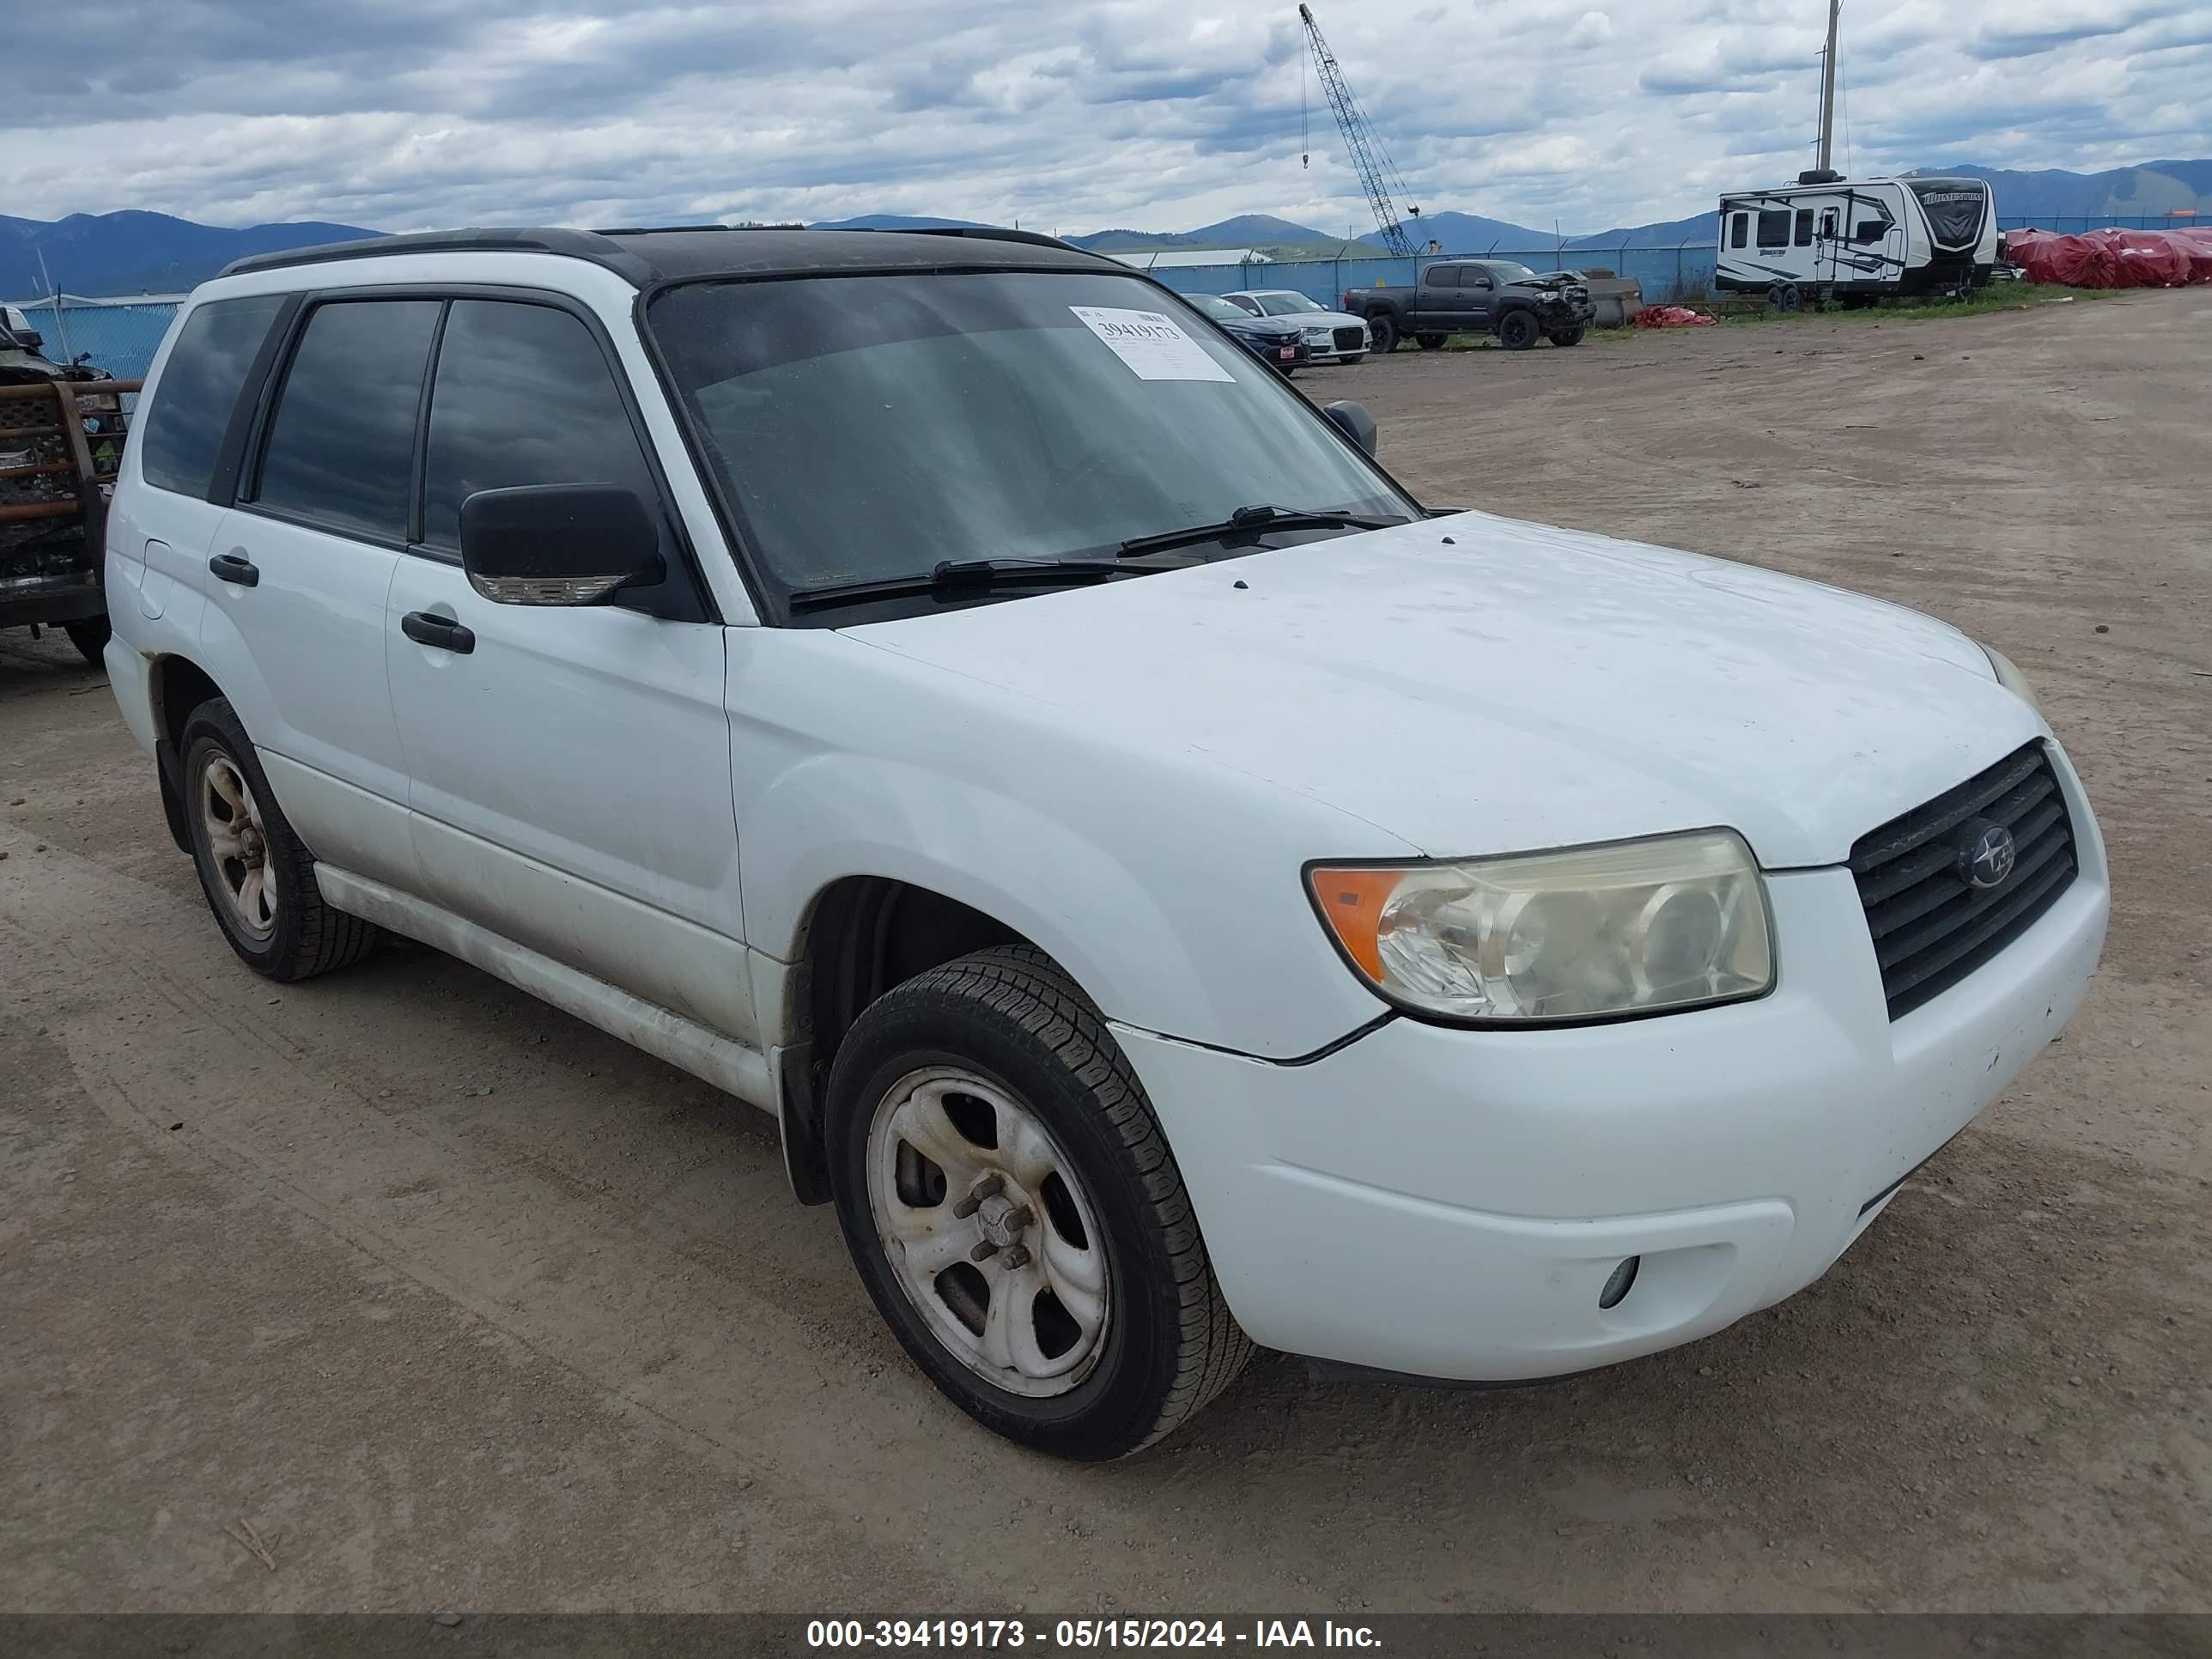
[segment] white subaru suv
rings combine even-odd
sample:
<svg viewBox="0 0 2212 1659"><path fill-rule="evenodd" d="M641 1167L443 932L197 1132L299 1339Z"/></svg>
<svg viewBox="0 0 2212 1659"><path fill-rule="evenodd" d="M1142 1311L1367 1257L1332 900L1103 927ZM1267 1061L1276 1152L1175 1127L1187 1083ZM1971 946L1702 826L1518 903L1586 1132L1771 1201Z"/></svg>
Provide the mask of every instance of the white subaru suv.
<svg viewBox="0 0 2212 1659"><path fill-rule="evenodd" d="M2074 1014L2099 957L2109 908L2106 859L2077 778L2011 665L1949 626L1870 599L1699 556L1419 503L1373 461L1374 425L1354 404L1316 410L1164 289L1121 265L1032 235L712 229L422 234L245 260L192 295L159 356L108 521L111 680L229 945L258 973L289 981L357 960L388 930L447 951L775 1115L797 1198L833 1201L866 1289L921 1371L991 1429L1065 1456L1115 1456L1167 1433L1231 1382L1256 1342L1358 1373L1481 1383L1558 1377L1703 1337L1814 1280Z"/></svg>

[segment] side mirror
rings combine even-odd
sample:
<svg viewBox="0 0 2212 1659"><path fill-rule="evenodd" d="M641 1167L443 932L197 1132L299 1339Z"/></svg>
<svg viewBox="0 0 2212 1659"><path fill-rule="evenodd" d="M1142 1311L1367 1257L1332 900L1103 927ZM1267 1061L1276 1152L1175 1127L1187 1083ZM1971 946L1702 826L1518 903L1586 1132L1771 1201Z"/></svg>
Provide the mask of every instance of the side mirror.
<svg viewBox="0 0 2212 1659"><path fill-rule="evenodd" d="M1376 451L1377 428L1374 418L1362 404L1354 401L1339 400L1325 405L1322 412L1364 452L1371 457Z"/></svg>
<svg viewBox="0 0 2212 1659"><path fill-rule="evenodd" d="M562 484L518 487L475 492L465 500L459 515L459 538L464 568L471 585L486 599L502 604L568 606L598 604L624 586L657 583L666 575L656 527L645 502L630 489L606 484Z"/></svg>
<svg viewBox="0 0 2212 1659"><path fill-rule="evenodd" d="M30 330L15 331L16 338L25 349L35 352L40 350L43 345L43 336L40 331Z"/></svg>

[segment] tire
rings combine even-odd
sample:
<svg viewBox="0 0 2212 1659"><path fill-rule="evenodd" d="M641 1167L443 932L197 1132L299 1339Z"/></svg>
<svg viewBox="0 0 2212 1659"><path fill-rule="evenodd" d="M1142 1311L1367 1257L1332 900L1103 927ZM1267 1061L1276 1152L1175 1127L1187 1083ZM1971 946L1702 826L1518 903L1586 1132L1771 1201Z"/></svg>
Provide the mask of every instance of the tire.
<svg viewBox="0 0 2212 1659"><path fill-rule="evenodd" d="M1401 337L1396 319L1387 313L1378 312L1369 315L1367 319L1372 341L1372 349L1375 353L1385 354L1396 350Z"/></svg>
<svg viewBox="0 0 2212 1659"><path fill-rule="evenodd" d="M1445 343L1448 337L1443 333L1425 332L1416 336L1418 344L1422 349L1431 351L1441 349Z"/></svg>
<svg viewBox="0 0 2212 1659"><path fill-rule="evenodd" d="M328 906L315 884L313 857L281 813L252 744L228 701L216 698L193 710L180 735L185 817L196 870L208 902L236 955L257 973L279 982L295 981L349 965L369 953L381 934L374 925ZM215 836L221 822L240 823L239 839L231 846L219 846ZM246 878L258 873L260 883L249 885ZM273 890L273 906L261 901Z"/></svg>
<svg viewBox="0 0 2212 1659"><path fill-rule="evenodd" d="M104 614L99 617L86 618L65 623L64 629L75 647L92 668L105 671L104 650L112 635L112 625L109 618Z"/></svg>
<svg viewBox="0 0 2212 1659"><path fill-rule="evenodd" d="M1542 337L1539 324L1534 313L1527 311L1515 311L1507 313L1498 325L1497 337L1504 348L1512 350L1524 350L1533 348Z"/></svg>
<svg viewBox="0 0 2212 1659"><path fill-rule="evenodd" d="M872 1299L911 1358L934 1385L980 1424L1019 1443L1059 1456L1091 1462L1126 1455L1157 1441L1200 1410L1239 1374L1252 1349L1220 1294L1177 1166L1142 1089L1095 1007L1048 958L1030 946L1003 946L967 956L908 981L866 1008L838 1049L828 1089L826 1127L831 1188L849 1251Z"/></svg>
<svg viewBox="0 0 2212 1659"><path fill-rule="evenodd" d="M1587 330L1583 327L1576 327L1553 334L1549 337L1555 346L1562 348L1571 348L1579 344L1585 339Z"/></svg>

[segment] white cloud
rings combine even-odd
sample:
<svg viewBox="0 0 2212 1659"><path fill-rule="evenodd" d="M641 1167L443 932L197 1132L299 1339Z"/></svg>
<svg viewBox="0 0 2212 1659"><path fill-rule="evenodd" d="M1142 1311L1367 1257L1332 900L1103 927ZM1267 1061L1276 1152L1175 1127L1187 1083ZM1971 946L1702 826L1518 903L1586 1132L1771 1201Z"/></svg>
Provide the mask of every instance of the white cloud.
<svg viewBox="0 0 2212 1659"><path fill-rule="evenodd" d="M42 66L0 104L0 212L35 218L136 206L225 224L311 216L398 229L471 222L830 218L870 211L942 214L1075 232L1109 226L1176 228L1247 210L1364 230L1369 217L1285 0L747 0L740 6L606 0L107 0L94 52L67 7L17 7L9 27L11 60ZM1526 0L1470 18L1456 5L1409 35L1346 0L1320 0L1319 19L1385 145L1422 206L1589 230L1702 211L1719 189L1787 175L1808 162L1816 97L1819 8L1800 0L1695 0L1668 9ZM2134 161L2212 154L2212 101L2201 94L2212 45L2212 0L1857 0L1846 12L1842 64L1853 161L1863 170L1960 161L2090 170Z"/></svg>
<svg viewBox="0 0 2212 1659"><path fill-rule="evenodd" d="M1565 37L1567 46L1580 49L1602 45L1613 38L1614 29L1609 15L1601 9L1583 12Z"/></svg>

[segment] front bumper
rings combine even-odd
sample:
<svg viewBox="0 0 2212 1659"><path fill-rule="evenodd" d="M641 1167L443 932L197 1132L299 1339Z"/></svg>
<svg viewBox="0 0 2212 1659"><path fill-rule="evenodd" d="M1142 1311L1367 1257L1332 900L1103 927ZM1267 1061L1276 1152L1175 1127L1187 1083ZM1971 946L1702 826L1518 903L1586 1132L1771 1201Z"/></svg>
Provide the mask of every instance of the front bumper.
<svg viewBox="0 0 2212 1659"><path fill-rule="evenodd" d="M1646 1354L1708 1334L1812 1283L1881 1212L1899 1182L2004 1091L2078 1008L2101 951L2110 899L2103 849L2071 772L2062 764L2082 856L2076 881L2024 936L1957 986L1893 1024L1853 880L1838 868L1768 877L1782 964L1776 990L1761 1000L1670 1017L1550 1031L1454 1030L1400 1017L1310 1064L1278 1065L1116 1028L1168 1133L1230 1307L1256 1341L1316 1358L1443 1380L1509 1381L1559 1376ZM1613 1309L1597 1305L1607 1277L1628 1256L1642 1258L1632 1288Z"/></svg>

